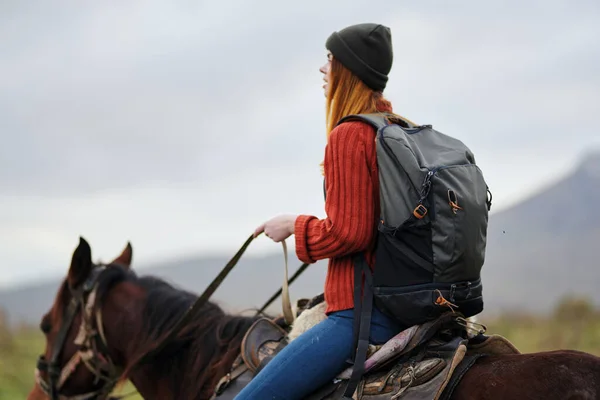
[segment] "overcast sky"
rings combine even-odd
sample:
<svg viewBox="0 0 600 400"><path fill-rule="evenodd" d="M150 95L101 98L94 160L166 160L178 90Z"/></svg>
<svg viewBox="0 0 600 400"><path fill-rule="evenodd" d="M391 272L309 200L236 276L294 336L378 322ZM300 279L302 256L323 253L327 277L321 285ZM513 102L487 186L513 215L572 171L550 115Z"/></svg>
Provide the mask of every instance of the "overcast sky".
<svg viewBox="0 0 600 400"><path fill-rule="evenodd" d="M596 0L562 1L369 1L284 2L274 1L167 2L133 1L95 2L0 1L0 287L64 274L80 234L92 244L94 259L111 259L131 239L137 267L178 256L222 251L232 255L261 221L280 213L309 213L324 217L320 165L325 143L323 81L318 69L325 61L324 41L331 32L358 22L381 22L392 29L395 58L386 94L397 112L419 123L427 123L464 141L473 150L493 192L495 212L514 203L569 171L587 150L600 148L600 134L596 119L600 110L600 4ZM254 243L248 254L282 250L264 236Z"/></svg>

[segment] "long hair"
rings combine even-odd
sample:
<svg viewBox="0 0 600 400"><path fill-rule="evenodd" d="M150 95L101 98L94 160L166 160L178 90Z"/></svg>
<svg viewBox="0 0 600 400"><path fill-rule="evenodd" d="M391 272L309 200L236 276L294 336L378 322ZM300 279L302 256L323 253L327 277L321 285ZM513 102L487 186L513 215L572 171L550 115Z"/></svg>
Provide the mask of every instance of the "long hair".
<svg viewBox="0 0 600 400"><path fill-rule="evenodd" d="M370 88L348 69L341 64L337 59L332 58L331 63L331 76L326 104L326 130L327 138L341 118L350 114L369 113L377 112L378 104L390 106L389 102L384 98L382 93L375 91Z"/></svg>
<svg viewBox="0 0 600 400"><path fill-rule="evenodd" d="M326 136L328 141L331 132L335 127L341 118L351 114L372 113L378 112L379 108L381 107L391 110L391 104L381 93L370 88L348 69L341 64L335 57L332 57L331 64L331 74L326 102ZM413 122L392 112L388 111L388 113L391 117L407 121L411 124ZM324 176L324 162L320 162L321 172Z"/></svg>

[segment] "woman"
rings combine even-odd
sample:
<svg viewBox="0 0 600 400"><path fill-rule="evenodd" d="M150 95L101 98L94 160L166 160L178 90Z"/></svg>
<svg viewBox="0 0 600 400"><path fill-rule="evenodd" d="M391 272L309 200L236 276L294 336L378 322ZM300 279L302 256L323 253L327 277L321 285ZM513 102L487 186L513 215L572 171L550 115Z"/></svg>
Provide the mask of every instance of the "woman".
<svg viewBox="0 0 600 400"><path fill-rule="evenodd" d="M382 93L386 85L393 58L390 28L377 24L357 24L334 33L327 39L328 61L320 70L324 75L326 100L327 142L323 164L326 197L325 204L326 218L321 220L311 215L284 215L273 218L256 229L255 235L263 233L277 243L294 234L298 259L309 263L328 258L329 262L324 292L328 317L293 341L276 356L267 365L236 398L237 400L254 399L284 400L301 399L328 382L348 366L347 362L353 358L353 253L364 251L369 265L373 266L376 223L379 217L379 190L375 143L375 129L362 122L346 122L336 126L341 118L349 114L393 111L390 102L384 99ZM370 341L375 344L383 343L403 329L374 307L371 324Z"/></svg>

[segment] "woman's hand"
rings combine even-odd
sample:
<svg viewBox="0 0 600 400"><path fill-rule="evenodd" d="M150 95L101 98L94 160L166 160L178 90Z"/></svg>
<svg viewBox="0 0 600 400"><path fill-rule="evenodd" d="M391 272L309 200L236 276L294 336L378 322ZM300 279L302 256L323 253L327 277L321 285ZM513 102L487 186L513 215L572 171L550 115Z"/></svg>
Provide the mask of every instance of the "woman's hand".
<svg viewBox="0 0 600 400"><path fill-rule="evenodd" d="M270 238L275 242L280 242L284 240L294 233L295 227L295 223L297 216L293 215L282 215L275 217L259 226L254 233L254 237L257 237L260 233L264 232L266 236Z"/></svg>

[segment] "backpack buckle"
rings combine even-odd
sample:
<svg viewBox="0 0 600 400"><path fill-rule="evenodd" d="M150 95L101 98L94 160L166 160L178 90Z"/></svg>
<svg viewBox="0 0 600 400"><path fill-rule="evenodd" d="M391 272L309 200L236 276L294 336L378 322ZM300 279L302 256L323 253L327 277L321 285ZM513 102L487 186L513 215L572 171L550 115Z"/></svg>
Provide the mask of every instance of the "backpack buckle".
<svg viewBox="0 0 600 400"><path fill-rule="evenodd" d="M413 211L413 214L417 219L421 219L426 215L428 210L427 209L423 204L418 204Z"/></svg>

